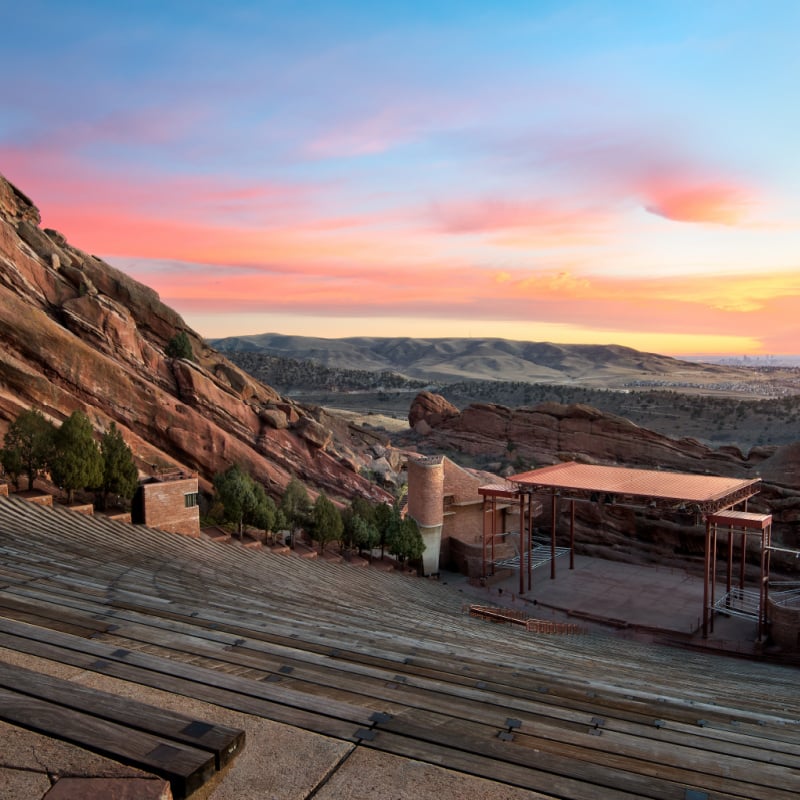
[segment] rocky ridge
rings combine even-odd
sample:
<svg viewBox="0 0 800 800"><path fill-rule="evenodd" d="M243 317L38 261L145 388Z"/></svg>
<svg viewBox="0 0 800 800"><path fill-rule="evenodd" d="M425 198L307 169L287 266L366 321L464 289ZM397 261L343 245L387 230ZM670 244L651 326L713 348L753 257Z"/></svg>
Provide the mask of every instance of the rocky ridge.
<svg viewBox="0 0 800 800"><path fill-rule="evenodd" d="M133 450L142 473L151 474L178 469L197 472L205 489L215 473L237 462L276 494L296 475L314 489L345 498L358 494L383 498L383 492L358 473L375 459L373 447L383 453L383 443L377 435L345 424L321 410L300 406L250 377L211 347L150 289L96 257L72 247L58 231L40 228L40 214L30 199L0 175L0 437L19 412L34 406L58 423L78 408L88 415L99 434L114 421ZM194 360L168 358L164 352L169 340L184 330L192 343Z"/></svg>

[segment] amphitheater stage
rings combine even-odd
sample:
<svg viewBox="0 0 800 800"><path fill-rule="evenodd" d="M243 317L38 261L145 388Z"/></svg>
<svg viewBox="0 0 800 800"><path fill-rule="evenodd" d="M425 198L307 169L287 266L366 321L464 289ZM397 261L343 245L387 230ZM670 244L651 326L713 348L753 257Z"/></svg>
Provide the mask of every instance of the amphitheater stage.
<svg viewBox="0 0 800 800"><path fill-rule="evenodd" d="M518 572L514 572L505 577L495 577L486 588L466 587L466 582L451 574L442 575L442 580L452 583L462 583L462 590L471 592L483 601L527 609L534 616L544 619L565 620L616 629L661 632L688 638L698 637L702 622L703 594L703 577L675 568L617 562L576 554L574 570L570 570L567 555L556 558L556 579L550 579L549 563L533 569L532 589L520 595ZM746 649L756 635L756 623L716 616L715 633L708 639L731 649L732 644L741 640L742 645L732 649Z"/></svg>

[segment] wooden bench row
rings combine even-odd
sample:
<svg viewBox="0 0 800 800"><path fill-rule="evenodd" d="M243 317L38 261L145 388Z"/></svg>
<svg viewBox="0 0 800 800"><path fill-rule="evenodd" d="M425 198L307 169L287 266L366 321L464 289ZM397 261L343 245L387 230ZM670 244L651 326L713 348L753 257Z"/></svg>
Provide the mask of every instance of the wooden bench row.
<svg viewBox="0 0 800 800"><path fill-rule="evenodd" d="M349 607L345 565L312 564L193 540L183 553L179 538L144 530L142 552L128 529L102 558L102 543L117 532L95 525L83 536L80 530L64 531L57 561L34 548L39 530L10 530L0 517L0 646L314 731L366 747L422 760L548 794L569 797L637 797L684 798L694 791L722 798L786 798L800 795L798 703L786 670L744 666L615 642L592 659L592 637L556 642L533 636L520 637L461 615L461 597L433 583L358 574L356 601ZM35 719L53 713L38 706L55 702L33 680L28 698L37 700ZM41 540L54 552L60 526L51 521ZM0 702L19 711L25 704L2 693ZM398 608L414 608L414 615L397 613Z"/></svg>
<svg viewBox="0 0 800 800"><path fill-rule="evenodd" d="M169 779L173 796L177 799L187 797L232 760L244 746L245 735L243 731L172 712L12 665L0 662L0 720L66 741L126 764Z"/></svg>
<svg viewBox="0 0 800 800"><path fill-rule="evenodd" d="M405 724L415 715L425 714L427 722L422 728L430 727L432 713L438 715L434 728L438 733L435 744L454 747L453 731L472 728L474 736L468 740L473 751L492 741L497 736L511 705L520 724L512 736L542 752L570 752L573 759L578 756L578 764L570 763L570 773L585 771L583 765L589 755L602 764L612 754L626 751L627 769L637 775L645 774L651 787L656 786L655 775L672 772L674 779L669 785L686 782L687 775L700 766L709 783L723 790L728 783L739 785L743 775L758 775L758 763L767 771L760 778L769 792L761 795L748 785L745 789L747 796L785 796L778 793L787 776L770 764L776 759L775 751L761 750L750 737L736 733L721 740L709 738L709 728L670 720L669 726L656 727L654 719L627 721L628 731L615 729L622 720L603 718L602 738L589 738L598 727L591 714L593 708L572 713L571 719L556 719L549 715L558 710L564 715L563 701L546 694L553 707L544 703L535 695L526 699L520 691L517 697L491 697L493 687L454 684L442 692L441 681L443 673L438 674L439 681L428 680L428 687L417 674L412 685L389 670L377 674L371 684L362 673L345 690L342 678L332 680L328 668L318 672L315 680L309 680L309 675L293 674L303 669L301 662L290 663L285 657L271 665L277 671L271 672L267 664L258 662L262 655L253 647L258 641L226 646L223 656L209 647L180 644L175 633L164 629L161 642L180 647L192 656L203 655L219 662L236 663L263 671L265 676L274 675L283 677L282 695L302 688L304 683L314 686L305 703L318 704L320 688L335 686L340 694L347 691L347 702L355 703L359 692L368 709L374 707L374 700L379 697L393 719L403 719ZM132 662L142 666L134 654L119 647L117 642L106 645L104 662L113 654L128 667ZM129 638L128 628L138 627L140 636L146 634L148 626L122 624L109 635ZM295 716L291 723L333 735L337 733L329 726L311 725ZM707 738L705 761L699 764L703 740L694 738L696 730ZM100 663L101 672L120 675L121 665L112 668L106 663ZM259 708L261 714L287 721L286 716L277 715L274 709ZM403 727L403 736L420 738L421 734L415 729ZM378 724L377 729L398 733L397 722L388 727ZM739 763L739 778L724 777L736 772L730 761ZM795 770L800 764L786 753L781 760L789 760ZM683 768L679 764L688 754L692 769ZM643 752L656 760L641 762ZM152 632L145 637L151 643L158 638ZM353 720L369 726L369 717ZM538 782L527 786L541 790L544 784ZM99 643L84 642L94 651ZM664 792L652 796L671 796L663 786ZM139 676L139 682L152 682L152 675L146 680ZM594 781L593 773L590 769L586 779ZM430 736L426 734L421 741L430 743ZM174 653L165 663L175 663ZM80 662L81 667L92 668L91 664ZM355 735L352 727L349 732L351 741ZM66 660L62 653L58 660ZM341 663L341 656L333 660ZM621 762L614 769L619 772Z"/></svg>
<svg viewBox="0 0 800 800"><path fill-rule="evenodd" d="M139 593L118 592L113 603L115 607L129 606L134 607L141 607L146 604L151 613L160 613L164 608L168 608L176 619L182 616L187 618L196 613L197 604L195 599L195 606L186 606L182 609L180 604L166 597L158 596L154 597L147 595L143 596ZM320 647L328 646L331 640L337 633L350 642L357 642L359 637L367 637L366 642L374 638L369 631L365 633L359 633L359 619L347 623L344 632L331 628L322 615L313 610L308 615L307 625L309 630L316 631ZM401 649L398 644L403 637L394 636L390 642L383 641L382 646L385 653L391 649L398 653L399 660L412 652L414 639L409 639L409 646ZM252 623L252 619L248 619L247 609L237 608L234 614L212 616L207 606L203 610L203 616L210 620L215 619L222 620L229 619L233 616L246 623L240 627L247 628L247 622ZM558 672L566 672L571 653L578 645L572 642L570 648L563 652L563 658L559 659L557 666ZM718 699L725 693L725 672L720 672L719 687L712 682L714 697ZM618 667L615 671L620 677L619 685L626 685L630 688L637 685L629 680L630 674ZM701 685L701 679L705 679L705 685L709 685L707 676L699 675L696 682L697 688L690 686L685 687L686 691L694 692L696 697L702 698L704 692L698 691ZM281 625L280 619L271 620L268 615L263 614L258 624L265 625L272 630L276 630L276 625ZM535 649L537 661L541 661L543 653L543 643L537 641L534 648L529 648L528 654ZM658 669L663 673L659 676L665 692L669 692L668 683L665 679L667 671L658 663ZM86 596L77 579L72 578L72 588L78 596ZM642 673L642 666L638 665L638 683L650 682L650 678L646 673ZM759 684L755 683L750 688L753 694L754 701L758 703ZM297 635L298 630L302 632L302 628L298 628L299 621L295 618L291 627L292 635ZM493 650L498 654L502 653L500 646L502 641L493 641ZM231 598L225 598L225 605L230 608L231 604L235 605L235 596ZM508 663L526 664L524 660L520 659L514 660L513 653ZM685 671L681 670L678 676L679 684L685 681ZM737 706L741 706L744 698L734 693ZM320 634L320 630L328 630L331 634L323 641L324 634ZM250 598L240 597L239 604L244 603ZM69 616L65 615L61 622L70 622ZM715 670L719 670L722 662L718 662L714 666ZM288 633L289 628L283 624L283 630ZM595 663L599 674L600 665ZM293 618L300 614L292 614ZM458 637L458 631L454 635ZM519 651L515 654L519 657ZM459 656L463 659L463 653ZM636 670L637 665L633 664ZM577 660L579 661L583 654ZM766 687L769 690L768 683Z"/></svg>

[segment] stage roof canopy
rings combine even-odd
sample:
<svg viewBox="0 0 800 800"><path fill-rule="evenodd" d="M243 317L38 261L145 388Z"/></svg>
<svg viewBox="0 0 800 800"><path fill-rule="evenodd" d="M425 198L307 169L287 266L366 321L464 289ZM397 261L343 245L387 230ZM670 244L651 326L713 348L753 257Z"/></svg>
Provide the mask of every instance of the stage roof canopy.
<svg viewBox="0 0 800 800"><path fill-rule="evenodd" d="M568 462L537 469L511 476L508 480L516 485L521 492L556 492L564 497L585 500L603 499L607 502L679 506L684 503L694 511L713 513L737 504L758 493L761 479L744 479L651 470L583 464Z"/></svg>

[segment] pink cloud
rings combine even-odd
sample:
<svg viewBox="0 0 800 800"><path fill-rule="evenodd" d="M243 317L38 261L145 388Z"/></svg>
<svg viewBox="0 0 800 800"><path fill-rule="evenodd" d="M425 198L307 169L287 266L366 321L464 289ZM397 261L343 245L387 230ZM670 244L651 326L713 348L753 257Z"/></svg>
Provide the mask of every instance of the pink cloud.
<svg viewBox="0 0 800 800"><path fill-rule="evenodd" d="M737 294L750 295L752 279L729 276L724 281L727 294L723 296L719 277L685 277L667 279L590 277L565 270L522 271L515 272L469 267L459 263L437 264L436 269L413 261L399 268L378 264L352 266L306 263L296 268L232 270L208 268L201 279L186 281L186 270L152 272L148 281L164 299L182 312L212 312L224 308L226 312L295 313L315 316L364 317L413 317L419 319L490 320L579 324L586 329L734 337L777 337L782 328L790 329L800 314L800 291L785 274L769 275L758 303L738 304L723 301Z"/></svg>
<svg viewBox="0 0 800 800"><path fill-rule="evenodd" d="M524 229L550 232L554 234L561 235L589 227L594 227L607 216L596 209L581 208L569 209L558 203L541 200L530 201L511 199L483 199L470 201L439 202L433 206L430 213L436 223L447 233L481 233L514 229Z"/></svg>
<svg viewBox="0 0 800 800"><path fill-rule="evenodd" d="M327 126L324 132L312 138L303 149L305 153L313 158L333 158L352 157L377 154L414 139L419 132L418 124L402 118L396 111L384 108L372 116Z"/></svg>
<svg viewBox="0 0 800 800"><path fill-rule="evenodd" d="M693 183L691 177L679 178L672 177L664 181L655 181L644 189L645 208L648 212L673 221L735 225L744 219L749 208L752 204L752 193L748 193L743 187L721 183Z"/></svg>
<svg viewBox="0 0 800 800"><path fill-rule="evenodd" d="M646 211L676 222L734 225L747 224L749 215L759 204L759 191L746 180L724 166L692 152L691 148L665 137L662 132L643 130L636 132L598 125L596 121L586 120L586 129L579 133L536 131L510 142L483 143L497 153L491 158L516 175L529 174L537 183L548 207L558 207L567 215L572 209L578 215L584 209L602 208L609 215L632 200L641 204Z"/></svg>
<svg viewBox="0 0 800 800"><path fill-rule="evenodd" d="M40 207L44 225L62 230L75 243L98 252L155 257L188 258L185 251L192 243L184 238L192 236L194 241L220 240L223 229L233 243L237 229L280 227L289 223L311 223L316 219L318 199L327 188L326 184L281 183L216 175L190 176L158 174L147 170L129 171L111 174L83 164L56 150L0 147L0 164L8 165L4 175L34 199L48 198ZM345 226L346 217L330 221L330 225Z"/></svg>

